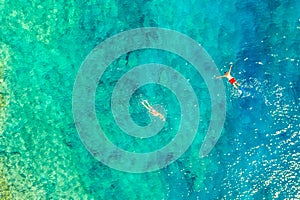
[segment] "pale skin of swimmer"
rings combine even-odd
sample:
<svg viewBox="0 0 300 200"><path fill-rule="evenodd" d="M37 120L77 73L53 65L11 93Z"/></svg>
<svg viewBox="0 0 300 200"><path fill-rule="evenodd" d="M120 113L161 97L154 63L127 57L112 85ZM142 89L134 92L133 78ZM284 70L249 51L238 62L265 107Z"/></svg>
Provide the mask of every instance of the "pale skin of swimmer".
<svg viewBox="0 0 300 200"><path fill-rule="evenodd" d="M234 88L238 89L238 85L239 87L240 85L236 80L234 77L232 77L230 73L232 68L232 64L231 63L230 68L228 72L225 72L223 76L219 76L215 78L227 78L230 83L234 86Z"/></svg>
<svg viewBox="0 0 300 200"><path fill-rule="evenodd" d="M158 117L163 121L165 121L165 117L160 113L153 108L149 103L147 100L143 100L141 103L148 111L150 113L154 116Z"/></svg>

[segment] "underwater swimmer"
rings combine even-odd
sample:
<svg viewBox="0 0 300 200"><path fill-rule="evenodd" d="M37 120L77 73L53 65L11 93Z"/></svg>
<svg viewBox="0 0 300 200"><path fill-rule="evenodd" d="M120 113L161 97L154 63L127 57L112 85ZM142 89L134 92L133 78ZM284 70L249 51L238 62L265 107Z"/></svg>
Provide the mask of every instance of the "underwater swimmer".
<svg viewBox="0 0 300 200"><path fill-rule="evenodd" d="M165 121L165 117L160 113L153 108L149 103L147 100L143 100L141 103L148 111L150 113L154 116L160 117L159 118L163 121Z"/></svg>

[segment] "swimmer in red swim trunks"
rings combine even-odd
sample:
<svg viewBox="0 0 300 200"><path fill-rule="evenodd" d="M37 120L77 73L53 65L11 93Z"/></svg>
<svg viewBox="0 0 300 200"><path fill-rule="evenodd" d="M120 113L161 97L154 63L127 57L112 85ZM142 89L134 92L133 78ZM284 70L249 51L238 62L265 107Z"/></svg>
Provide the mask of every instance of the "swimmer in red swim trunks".
<svg viewBox="0 0 300 200"><path fill-rule="evenodd" d="M236 80L234 77L232 77L230 73L232 68L232 64L231 63L230 68L228 72L225 72L223 76L219 76L216 78L227 78L231 85L232 84L234 87L234 88L238 89L238 85L239 87L240 85Z"/></svg>

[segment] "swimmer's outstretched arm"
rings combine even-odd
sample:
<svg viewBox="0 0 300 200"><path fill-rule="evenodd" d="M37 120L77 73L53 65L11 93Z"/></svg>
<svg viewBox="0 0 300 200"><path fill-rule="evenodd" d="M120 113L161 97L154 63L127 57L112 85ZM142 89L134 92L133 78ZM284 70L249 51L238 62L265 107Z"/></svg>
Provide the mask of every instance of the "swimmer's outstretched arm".
<svg viewBox="0 0 300 200"><path fill-rule="evenodd" d="M233 64L230 65L229 74L231 72L232 68L232 66Z"/></svg>
<svg viewBox="0 0 300 200"><path fill-rule="evenodd" d="M149 103L147 100L143 100L141 103L148 111L150 113L155 116L157 116L163 121L165 121L165 117L160 113L155 110Z"/></svg>
<svg viewBox="0 0 300 200"><path fill-rule="evenodd" d="M224 76L218 76L215 78L225 78L227 76L222 75Z"/></svg>
<svg viewBox="0 0 300 200"><path fill-rule="evenodd" d="M143 100L143 102L145 102L147 106L147 107L152 108L152 107L147 100Z"/></svg>
<svg viewBox="0 0 300 200"><path fill-rule="evenodd" d="M147 100L144 100L141 102L144 107L148 110L154 109L152 107Z"/></svg>
<svg viewBox="0 0 300 200"><path fill-rule="evenodd" d="M148 110L149 109L145 102L147 101L145 100L144 100L140 103Z"/></svg>

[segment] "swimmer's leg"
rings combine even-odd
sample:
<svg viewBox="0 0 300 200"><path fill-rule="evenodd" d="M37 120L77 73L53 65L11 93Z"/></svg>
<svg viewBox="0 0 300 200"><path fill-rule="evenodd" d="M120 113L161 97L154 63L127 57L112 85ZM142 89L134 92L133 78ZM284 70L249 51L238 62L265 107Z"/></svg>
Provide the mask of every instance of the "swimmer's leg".
<svg viewBox="0 0 300 200"><path fill-rule="evenodd" d="M243 93L241 89L239 88L240 84L236 82L236 83L233 84L234 88L238 90L237 91L240 93L238 94L242 94Z"/></svg>
<svg viewBox="0 0 300 200"><path fill-rule="evenodd" d="M235 89L238 89L238 86L235 82L233 85Z"/></svg>
<svg viewBox="0 0 300 200"><path fill-rule="evenodd" d="M162 121L165 121L165 117L161 114L159 116Z"/></svg>

